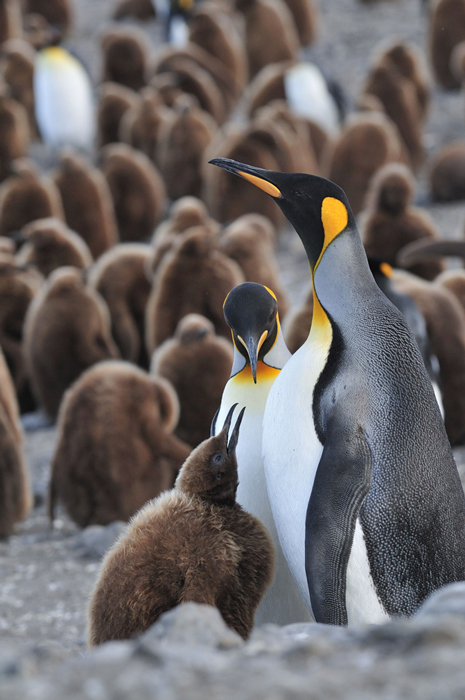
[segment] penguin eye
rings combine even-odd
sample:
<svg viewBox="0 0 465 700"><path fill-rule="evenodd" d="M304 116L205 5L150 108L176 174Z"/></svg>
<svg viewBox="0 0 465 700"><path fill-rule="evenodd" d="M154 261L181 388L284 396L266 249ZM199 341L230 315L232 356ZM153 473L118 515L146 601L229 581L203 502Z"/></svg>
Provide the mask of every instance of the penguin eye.
<svg viewBox="0 0 465 700"><path fill-rule="evenodd" d="M221 453L217 453L212 456L211 461L212 466L215 467L219 466L224 463L222 462L224 461L223 456ZM217 477L218 479L218 474Z"/></svg>
<svg viewBox="0 0 465 700"><path fill-rule="evenodd" d="M216 474L216 479L217 481L221 481L223 477L223 474L220 472Z"/></svg>

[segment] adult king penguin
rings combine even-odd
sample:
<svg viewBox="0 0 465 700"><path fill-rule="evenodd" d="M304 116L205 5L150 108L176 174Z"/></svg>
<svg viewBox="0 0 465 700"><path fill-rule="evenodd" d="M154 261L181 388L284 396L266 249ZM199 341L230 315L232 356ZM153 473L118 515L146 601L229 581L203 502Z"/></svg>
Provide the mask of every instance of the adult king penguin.
<svg viewBox="0 0 465 700"><path fill-rule="evenodd" d="M266 402L272 385L291 355L285 344L281 331L276 298L273 292L261 284L247 282L233 288L224 302L224 316L231 329L234 348L234 359L230 378L225 386L220 407L212 425L212 435L218 434L231 407L237 404L236 415L241 407L246 407L236 451L239 483L236 496L237 502L247 511L259 518L268 529L276 549L276 574L272 585L265 595L255 615L255 624L273 623L282 625L311 620L310 615L304 604L282 552L268 497L262 458L262 425Z"/></svg>
<svg viewBox="0 0 465 700"><path fill-rule="evenodd" d="M435 396L418 349L401 315L375 285L347 198L338 185L317 176L267 171L221 158L211 162L244 178L272 196L299 234L310 262L314 292L314 315L308 341L289 359L270 390L263 422L263 454L269 497L283 551L304 599L319 623L381 622L393 615L412 615L431 592L448 583L465 579L465 498Z"/></svg>

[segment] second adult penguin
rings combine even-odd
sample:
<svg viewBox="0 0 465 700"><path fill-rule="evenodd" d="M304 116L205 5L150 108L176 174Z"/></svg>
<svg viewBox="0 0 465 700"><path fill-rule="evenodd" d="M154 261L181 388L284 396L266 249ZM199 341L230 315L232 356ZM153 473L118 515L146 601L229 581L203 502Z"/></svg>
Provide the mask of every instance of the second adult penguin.
<svg viewBox="0 0 465 700"><path fill-rule="evenodd" d="M465 579L465 497L434 393L419 351L400 312L391 305L374 282L347 197L335 183L312 175L268 171L224 159L212 162L248 180L272 196L297 231L309 258L314 292L314 316L308 340L286 364L270 390L263 422L263 453L268 492L283 551L300 590L318 622L333 624L383 621L393 615L412 615L430 593L446 584Z"/></svg>
<svg viewBox="0 0 465 700"><path fill-rule="evenodd" d="M235 404L246 407L236 452L239 482L236 499L246 510L259 518L266 526L273 540L277 554L275 579L262 601L255 616L255 624L273 623L282 625L306 621L311 619L289 569L281 549L268 497L262 458L262 421L269 392L275 380L291 355L286 346L281 331L276 298L273 292L263 285L247 282L235 287L227 296L224 306L225 319L231 329L234 346L234 361L230 378L224 390L219 411L212 427L212 434L219 432L229 410Z"/></svg>

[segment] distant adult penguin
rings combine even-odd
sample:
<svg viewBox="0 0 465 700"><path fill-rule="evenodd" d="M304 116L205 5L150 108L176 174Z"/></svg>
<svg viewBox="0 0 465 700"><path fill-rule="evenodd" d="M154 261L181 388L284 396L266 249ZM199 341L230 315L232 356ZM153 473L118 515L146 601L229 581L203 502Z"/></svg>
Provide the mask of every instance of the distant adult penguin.
<svg viewBox="0 0 465 700"><path fill-rule="evenodd" d="M88 285L100 294L106 302L110 313L112 334L119 349L122 358L148 368L149 359L145 349L145 310L152 286L147 276L147 271L152 255L151 249L147 244L127 243L115 246L100 257L88 274Z"/></svg>
<svg viewBox="0 0 465 700"><path fill-rule="evenodd" d="M135 27L123 27L115 26L105 32L101 41L103 56L103 72L102 81L112 81L123 85L136 91L142 88L147 82L150 57L150 46L144 32Z"/></svg>
<svg viewBox="0 0 465 700"><path fill-rule="evenodd" d="M256 624L273 623L281 625L311 620L291 575L280 545L267 493L267 488L262 458L262 421L269 392L280 371L291 356L282 337L276 298L272 291L262 285L247 282L234 288L227 297L224 306L225 318L231 329L234 346L234 362L229 380L225 387L218 413L212 424L212 433L219 432L225 417L229 411L242 405L246 408L237 449L238 476L239 480L237 500L246 510L260 519L269 531L277 553L276 572L274 581L257 611Z"/></svg>
<svg viewBox="0 0 465 700"><path fill-rule="evenodd" d="M194 602L217 607L227 624L246 639L253 628L255 611L272 578L274 562L273 547L265 528L256 518L242 510L235 500L238 476L235 450L239 434L241 413L228 439L232 410L220 433L200 444L184 464L173 489L146 505L131 522L128 529L105 557L98 580L91 597L89 612L88 637L90 646L117 639L126 639L143 632L155 622L162 613L181 603Z"/></svg>
<svg viewBox="0 0 465 700"><path fill-rule="evenodd" d="M340 624L384 621L394 615L412 615L431 592L450 582L465 580L465 497L436 399L418 348L401 315L384 296L373 279L346 195L336 184L316 176L270 172L225 159L211 161L263 189L281 207L301 238L310 263L314 293L314 310L311 332L305 344L286 364L270 390L263 421L263 455L269 497L282 547L303 599L318 622Z"/></svg>
<svg viewBox="0 0 465 700"><path fill-rule="evenodd" d="M55 418L64 392L80 375L86 369L99 361L118 357L119 353L111 336L109 312L103 299L95 292L86 288L83 281L81 271L71 267L63 267L54 271L43 285L28 309L24 329L24 348L34 392L40 403L51 418Z"/></svg>
<svg viewBox="0 0 465 700"><path fill-rule="evenodd" d="M61 220L54 218L38 219L28 224L19 234L24 243L17 256L17 264L22 265L33 265L45 278L58 267L70 265L79 269L86 269L90 267L93 261L92 256L86 244L79 235L69 229Z"/></svg>
<svg viewBox="0 0 465 700"><path fill-rule="evenodd" d="M120 141L119 132L120 124L125 113L132 107L138 104L139 100L138 94L133 90L117 83L108 81L100 85L98 93L98 102L97 125L98 132L97 141L99 148L111 143Z"/></svg>
<svg viewBox="0 0 465 700"><path fill-rule="evenodd" d="M32 496L24 454L23 439L18 407L14 386L3 354L0 348L0 539L6 538L12 534L14 525L25 517L32 506Z"/></svg>
<svg viewBox="0 0 465 700"><path fill-rule="evenodd" d="M180 402L180 417L175 433L180 438L195 447L209 436L211 423L220 402L224 387L229 377L233 360L233 351L231 343L224 338L216 336L213 323L199 314L188 314L181 319L176 329L174 337L166 341L154 353L151 364L151 373L166 379L174 386Z"/></svg>
<svg viewBox="0 0 465 700"><path fill-rule="evenodd" d="M171 434L179 416L179 405L173 388L166 381L154 377L126 362L112 361L100 363L86 371L73 385L66 394L59 415L57 447L53 459L50 487L49 514L53 521L56 502L62 502L71 518L82 528L92 524L106 525L116 520L128 520L149 500L172 487L181 465L191 452L191 448Z"/></svg>
<svg viewBox="0 0 465 700"><path fill-rule="evenodd" d="M106 180L101 171L94 167L90 161L80 154L70 149L65 149L61 155L59 165L54 175L54 181L60 192L67 224L72 230L77 232L86 243L95 259L115 244L118 240L118 231L111 193Z"/></svg>
<svg viewBox="0 0 465 700"><path fill-rule="evenodd" d="M96 120L91 81L82 64L62 46L46 46L36 54L34 70L34 100L36 121L43 141L49 146L56 149L66 146L71 146L89 152L93 149L96 132Z"/></svg>
<svg viewBox="0 0 465 700"><path fill-rule="evenodd" d="M158 170L147 156L125 144L120 143L108 145L101 150L102 170L109 186L113 202L121 242L143 241L152 235L156 225L163 216L166 204L166 194L163 180Z"/></svg>

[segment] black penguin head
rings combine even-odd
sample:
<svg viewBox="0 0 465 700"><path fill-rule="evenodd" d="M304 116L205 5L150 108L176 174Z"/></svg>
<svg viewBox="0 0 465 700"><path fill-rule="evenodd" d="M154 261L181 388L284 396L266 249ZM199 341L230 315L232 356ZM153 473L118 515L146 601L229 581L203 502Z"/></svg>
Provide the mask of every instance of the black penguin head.
<svg viewBox="0 0 465 700"><path fill-rule="evenodd" d="M326 248L335 237L347 229L356 229L356 223L346 196L342 189L334 183L324 178L309 174L276 172L254 167L224 158L219 158L208 161L247 180L273 197L300 237L307 253L311 269L314 270Z"/></svg>
<svg viewBox="0 0 465 700"><path fill-rule="evenodd" d="M229 436L233 413L238 404L234 404L229 411L220 433L202 442L191 454L183 466L176 481L176 488L186 493L197 495L204 499L218 504L233 505L238 484L237 464L235 452L238 442L240 426L245 411L245 407L240 411L234 427Z"/></svg>
<svg viewBox="0 0 465 700"><path fill-rule="evenodd" d="M226 298L223 308L225 319L232 331L233 341L236 348L250 365L254 382L256 383L257 362L263 358L275 343L279 330L278 308L276 298L268 288L260 284L247 282L235 287Z"/></svg>

